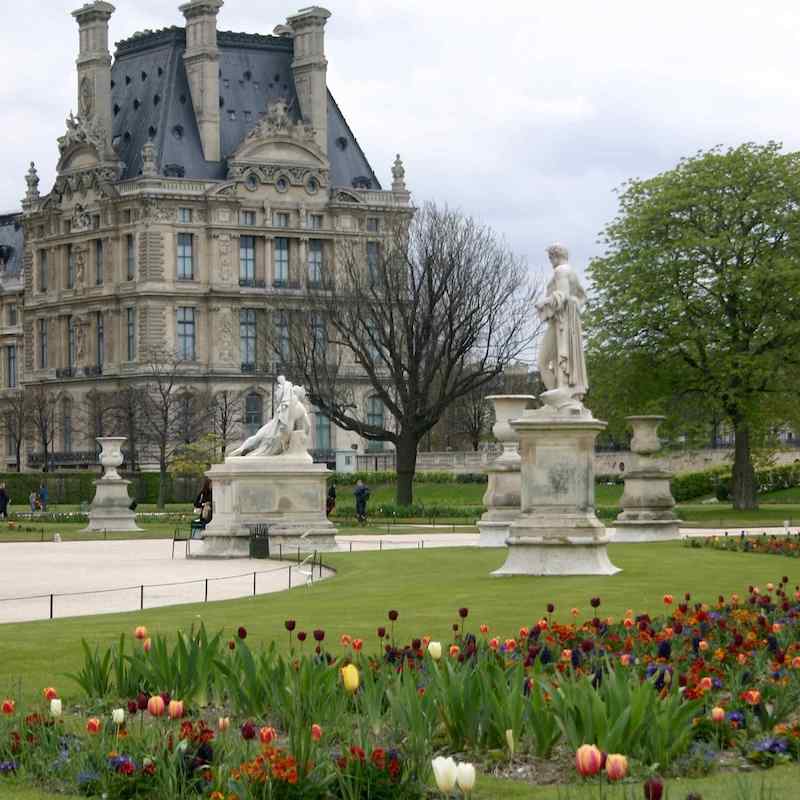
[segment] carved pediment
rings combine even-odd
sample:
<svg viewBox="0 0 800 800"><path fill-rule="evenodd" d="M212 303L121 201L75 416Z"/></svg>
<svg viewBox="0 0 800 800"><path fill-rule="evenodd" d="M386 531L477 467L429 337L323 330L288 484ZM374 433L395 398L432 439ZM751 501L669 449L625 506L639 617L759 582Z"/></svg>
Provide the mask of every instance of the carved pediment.
<svg viewBox="0 0 800 800"><path fill-rule="evenodd" d="M118 172L115 167L105 166L96 166L90 169L58 176L50 197L43 207L50 207L53 203L53 198L58 205L64 197L69 197L76 194L85 197L92 193L101 199L112 199L118 196L118 192L113 184L117 180Z"/></svg>
<svg viewBox="0 0 800 800"><path fill-rule="evenodd" d="M99 167L109 170L113 175L112 180L118 179L123 165L119 160L108 142L107 131L94 119L90 119L70 114L66 121L66 133L58 139L60 157L57 167L58 174L91 171Z"/></svg>

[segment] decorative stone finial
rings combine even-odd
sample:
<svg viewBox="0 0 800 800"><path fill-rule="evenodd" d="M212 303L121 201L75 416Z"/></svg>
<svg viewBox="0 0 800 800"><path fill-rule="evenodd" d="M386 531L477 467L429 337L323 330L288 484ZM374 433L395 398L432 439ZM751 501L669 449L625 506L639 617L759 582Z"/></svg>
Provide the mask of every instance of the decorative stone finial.
<svg viewBox="0 0 800 800"><path fill-rule="evenodd" d="M148 140L142 149L142 175L145 177L158 177L157 160L157 150L155 145L152 140Z"/></svg>
<svg viewBox="0 0 800 800"><path fill-rule="evenodd" d="M407 192L405 180L405 170L403 162L399 154L397 154L392 169L393 180L392 187L392 191L397 192Z"/></svg>
<svg viewBox="0 0 800 800"><path fill-rule="evenodd" d="M25 177L27 185L27 190L25 200L28 203L32 203L40 199L40 194L38 188L40 181L34 162L31 160L29 170Z"/></svg>

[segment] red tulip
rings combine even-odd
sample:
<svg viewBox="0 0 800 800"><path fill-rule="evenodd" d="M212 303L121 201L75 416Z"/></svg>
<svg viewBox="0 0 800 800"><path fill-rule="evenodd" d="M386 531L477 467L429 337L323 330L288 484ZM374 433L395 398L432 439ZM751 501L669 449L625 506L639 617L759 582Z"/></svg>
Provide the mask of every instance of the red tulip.
<svg viewBox="0 0 800 800"><path fill-rule="evenodd" d="M242 738L248 741L254 739L256 735L256 729L253 723L247 720L241 727L240 731L241 731Z"/></svg>
<svg viewBox="0 0 800 800"><path fill-rule="evenodd" d="M264 727L260 728L259 733L259 737L261 742L265 744L269 744L277 739L277 732L275 728L270 726L271 727Z"/></svg>
<svg viewBox="0 0 800 800"><path fill-rule="evenodd" d="M322 728L316 723L311 725L311 736L314 741L320 741L323 734Z"/></svg>
<svg viewBox="0 0 800 800"><path fill-rule="evenodd" d="M88 733L94 735L99 733L101 729L101 721L97 718L90 718L87 722L86 729Z"/></svg>
<svg viewBox="0 0 800 800"><path fill-rule="evenodd" d="M673 602L673 596L669 594L665 594L663 597L663 603L666 605L671 605Z"/></svg>
<svg viewBox="0 0 800 800"><path fill-rule="evenodd" d="M43 689L43 695L45 699L49 701L58 698L58 694L55 688L51 687Z"/></svg>
<svg viewBox="0 0 800 800"><path fill-rule="evenodd" d="M587 777L596 775L602 767L602 755L599 749L594 745L583 745L577 750L575 758L576 769L582 777Z"/></svg>
<svg viewBox="0 0 800 800"><path fill-rule="evenodd" d="M134 633L135 638L139 640L143 640L147 638L148 632L146 626L136 626Z"/></svg>
<svg viewBox="0 0 800 800"><path fill-rule="evenodd" d="M10 715L14 713L15 709L15 701L9 698L8 698L3 701L2 706L2 713L5 715Z"/></svg>
<svg viewBox="0 0 800 800"><path fill-rule="evenodd" d="M645 800L661 800L663 793L663 781L658 777L654 777L647 780L644 784L644 796Z"/></svg>
<svg viewBox="0 0 800 800"><path fill-rule="evenodd" d="M725 710L718 706L711 709L711 718L713 722L719 724L725 721Z"/></svg>

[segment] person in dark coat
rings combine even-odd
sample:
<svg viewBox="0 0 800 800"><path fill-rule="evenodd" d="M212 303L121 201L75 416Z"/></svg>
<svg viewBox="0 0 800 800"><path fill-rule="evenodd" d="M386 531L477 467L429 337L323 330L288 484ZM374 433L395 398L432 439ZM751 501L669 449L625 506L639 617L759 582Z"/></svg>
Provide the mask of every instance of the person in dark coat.
<svg viewBox="0 0 800 800"><path fill-rule="evenodd" d="M356 508L356 517L361 524L365 524L367 517L367 502L370 496L370 489L364 484L362 480L358 480L354 492Z"/></svg>
<svg viewBox="0 0 800 800"><path fill-rule="evenodd" d="M48 489L45 483L43 481L40 485L38 493L38 497L42 511L46 513L48 501Z"/></svg>
<svg viewBox="0 0 800 800"><path fill-rule="evenodd" d="M213 511L213 505L212 486L209 478L205 478L199 493L195 501L195 508L200 509L200 520L204 527L211 522Z"/></svg>
<svg viewBox="0 0 800 800"><path fill-rule="evenodd" d="M0 482L0 514L4 519L8 519L8 508L10 501L9 496L7 492L5 482Z"/></svg>
<svg viewBox="0 0 800 800"><path fill-rule="evenodd" d="M326 514L329 515L332 513L335 508L336 504L336 486L335 482L332 482L329 488L327 493L326 506Z"/></svg>

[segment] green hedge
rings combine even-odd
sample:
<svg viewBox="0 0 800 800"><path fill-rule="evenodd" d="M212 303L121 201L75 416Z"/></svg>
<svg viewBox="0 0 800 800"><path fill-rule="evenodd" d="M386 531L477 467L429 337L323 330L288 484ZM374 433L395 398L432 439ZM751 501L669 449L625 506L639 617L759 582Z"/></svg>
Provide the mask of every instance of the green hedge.
<svg viewBox="0 0 800 800"><path fill-rule="evenodd" d="M483 508L475 506L458 506L414 504L409 506L399 506L392 504L383 504L375 506L368 507L368 517L374 519L378 518L389 519L396 517L400 519L406 519L417 518L421 519L440 518L451 518L476 520L483 512ZM336 504L335 516L340 518L355 517L355 510L354 506Z"/></svg>
<svg viewBox="0 0 800 800"><path fill-rule="evenodd" d="M800 464L790 464L755 471L755 475L758 493L763 494L773 491L792 488L800 486ZM723 502L730 500L732 489L732 477L729 467L725 474L720 478L715 491L717 499Z"/></svg>
<svg viewBox="0 0 800 800"><path fill-rule="evenodd" d="M724 466L702 471L679 474L672 479L672 493L675 499L679 503L698 498L715 494L717 487L726 474L730 475L730 468Z"/></svg>

